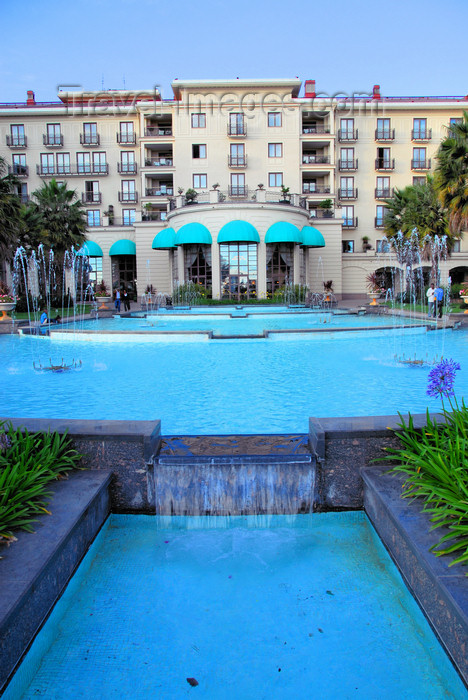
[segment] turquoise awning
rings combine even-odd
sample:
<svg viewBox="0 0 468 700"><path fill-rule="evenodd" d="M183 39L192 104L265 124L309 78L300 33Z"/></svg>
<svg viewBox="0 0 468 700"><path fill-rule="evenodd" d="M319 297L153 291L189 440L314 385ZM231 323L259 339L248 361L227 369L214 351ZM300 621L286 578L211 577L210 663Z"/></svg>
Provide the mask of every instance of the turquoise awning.
<svg viewBox="0 0 468 700"><path fill-rule="evenodd" d="M127 255L136 255L136 246L134 242L128 239L121 239L113 244L110 249L109 254L110 256Z"/></svg>
<svg viewBox="0 0 468 700"><path fill-rule="evenodd" d="M184 245L212 245L212 237L207 227L199 223L193 222L184 225L177 231L175 238L175 246Z"/></svg>
<svg viewBox="0 0 468 700"><path fill-rule="evenodd" d="M302 246L307 247L314 248L325 247L325 240L322 234L319 230L314 227L310 226L304 226L301 231L302 239Z"/></svg>
<svg viewBox="0 0 468 700"><path fill-rule="evenodd" d="M167 250L176 248L175 242L176 234L175 230L171 227L166 229L161 230L155 237L152 244L152 249Z"/></svg>
<svg viewBox="0 0 468 700"><path fill-rule="evenodd" d="M83 256L98 257L103 257L103 252L100 246L96 243L92 241L86 241L77 253L77 255Z"/></svg>
<svg viewBox="0 0 468 700"><path fill-rule="evenodd" d="M219 232L217 239L218 244L237 242L260 243L260 238L258 232L252 224L242 220L234 220L224 225Z"/></svg>
<svg viewBox="0 0 468 700"><path fill-rule="evenodd" d="M302 235L298 228L294 225L288 222L277 222L271 226L266 233L265 238L265 244L286 243L302 243Z"/></svg>

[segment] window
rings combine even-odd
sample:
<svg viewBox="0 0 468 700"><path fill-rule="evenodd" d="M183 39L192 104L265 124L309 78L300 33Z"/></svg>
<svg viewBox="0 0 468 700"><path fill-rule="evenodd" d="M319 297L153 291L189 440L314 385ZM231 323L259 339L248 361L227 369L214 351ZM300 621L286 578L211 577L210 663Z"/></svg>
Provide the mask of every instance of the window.
<svg viewBox="0 0 468 700"><path fill-rule="evenodd" d="M90 227L94 227L99 226L101 225L100 220L100 211L98 210L87 210L86 215L87 213L87 226Z"/></svg>
<svg viewBox="0 0 468 700"><path fill-rule="evenodd" d="M56 153L57 170L57 174L61 175L66 174L71 174L70 157L69 153Z"/></svg>
<svg viewBox="0 0 468 700"><path fill-rule="evenodd" d="M122 180L121 186L120 201L127 202L133 202L137 201L137 195L135 189L135 180Z"/></svg>
<svg viewBox="0 0 468 700"><path fill-rule="evenodd" d="M390 245L388 241L386 240L377 240L376 243L376 252L379 253L386 253L390 252Z"/></svg>
<svg viewBox="0 0 468 700"><path fill-rule="evenodd" d="M281 113L273 112L269 112L268 115L268 127L281 127L282 125L282 115Z"/></svg>
<svg viewBox="0 0 468 700"><path fill-rule="evenodd" d="M257 296L257 244L232 243L219 245L220 253L221 283L222 297L240 300Z"/></svg>
<svg viewBox="0 0 468 700"><path fill-rule="evenodd" d="M354 177L340 177L340 198L350 198L354 196Z"/></svg>
<svg viewBox="0 0 468 700"><path fill-rule="evenodd" d="M120 173L136 173L135 155L133 151L121 151L120 168Z"/></svg>
<svg viewBox="0 0 468 700"><path fill-rule="evenodd" d="M383 227L385 215L386 213L386 207L382 205L378 205L376 208L376 213L375 226L378 227Z"/></svg>
<svg viewBox="0 0 468 700"><path fill-rule="evenodd" d="M16 187L16 191L18 196L23 204L28 203L29 200L28 189L27 183L19 183Z"/></svg>
<svg viewBox="0 0 468 700"><path fill-rule="evenodd" d="M390 148L377 148L377 152L376 169L390 169L391 165Z"/></svg>
<svg viewBox="0 0 468 700"><path fill-rule="evenodd" d="M242 136L246 134L246 128L243 113L229 113L229 124L228 131L229 135L236 136Z"/></svg>
<svg viewBox="0 0 468 700"><path fill-rule="evenodd" d="M245 152L245 144L230 144L230 152L229 163L230 167L245 167L246 163Z"/></svg>
<svg viewBox="0 0 468 700"><path fill-rule="evenodd" d="M354 169L354 148L340 148L340 168L345 169Z"/></svg>
<svg viewBox="0 0 468 700"><path fill-rule="evenodd" d="M191 124L192 128L205 128L206 126L206 114L204 113L193 113L191 116Z"/></svg>
<svg viewBox="0 0 468 700"><path fill-rule="evenodd" d="M424 176L414 176L412 180L412 184L415 185L424 185L426 182L426 177Z"/></svg>
<svg viewBox="0 0 468 700"><path fill-rule="evenodd" d="M315 178L314 179L306 180L303 183L303 193L313 193L317 191L317 182Z"/></svg>
<svg viewBox="0 0 468 700"><path fill-rule="evenodd" d="M425 170L426 166L426 148L413 148L413 156L412 167L416 169L420 168Z"/></svg>
<svg viewBox="0 0 468 700"><path fill-rule="evenodd" d="M453 136L454 132L453 131L450 127L454 126L463 122L463 119L460 117L451 117L449 121L449 136Z"/></svg>
<svg viewBox="0 0 468 700"><path fill-rule="evenodd" d="M14 175L27 175L26 156L25 154L16 154L12 156L12 169ZM53 171L53 155L52 157L52 173Z"/></svg>
<svg viewBox="0 0 468 700"><path fill-rule="evenodd" d="M346 227L350 227L354 226L354 206L343 206L342 209L343 226Z"/></svg>
<svg viewBox="0 0 468 700"><path fill-rule="evenodd" d="M341 119L340 123L339 140L354 140L354 119Z"/></svg>
<svg viewBox="0 0 468 700"><path fill-rule="evenodd" d="M206 144L192 144L192 157L196 159L202 159L206 158Z"/></svg>
<svg viewBox="0 0 468 700"><path fill-rule="evenodd" d="M413 118L413 139L426 139L428 134L427 129L427 119L423 118Z"/></svg>
<svg viewBox="0 0 468 700"><path fill-rule="evenodd" d="M195 189L199 189L206 188L207 186L207 175L205 174L194 174L193 177L193 186Z"/></svg>
<svg viewBox="0 0 468 700"><path fill-rule="evenodd" d="M134 131L134 122L120 122L120 131L118 135L118 142L125 144L135 143L136 139Z"/></svg>
<svg viewBox="0 0 468 700"><path fill-rule="evenodd" d="M98 257L90 256L88 259L88 271L89 281L95 290L97 285L103 278L102 269L102 257Z"/></svg>
<svg viewBox="0 0 468 700"><path fill-rule="evenodd" d="M77 170L79 174L91 173L91 162L90 153L86 152L84 153L77 153Z"/></svg>
<svg viewBox="0 0 468 700"><path fill-rule="evenodd" d="M457 253L461 252L461 241L459 240L454 240L452 246L452 253Z"/></svg>
<svg viewBox="0 0 468 700"><path fill-rule="evenodd" d="M231 196L244 196L247 194L245 182L245 174L241 173L237 174L232 173L230 177L230 192Z"/></svg>
<svg viewBox="0 0 468 700"><path fill-rule="evenodd" d="M184 245L184 257L185 279L194 283L199 284L205 287L211 287L212 281L211 246L197 245Z"/></svg>
<svg viewBox="0 0 468 700"><path fill-rule="evenodd" d="M85 194L84 198L86 203L100 203L101 199L101 195L99 191L99 181L85 181Z"/></svg>
<svg viewBox="0 0 468 700"><path fill-rule="evenodd" d="M87 145L99 145L99 138L97 132L97 123L83 123L83 143Z"/></svg>
<svg viewBox="0 0 468 700"><path fill-rule="evenodd" d="M375 196L378 198L390 198L390 177L377 177L376 186L376 191Z"/></svg>
<svg viewBox="0 0 468 700"><path fill-rule="evenodd" d="M122 212L122 224L125 226L131 226L134 224L136 211L135 209L123 209Z"/></svg>
<svg viewBox="0 0 468 700"><path fill-rule="evenodd" d="M353 253L354 251L354 240L343 240L342 243L342 253Z"/></svg>
<svg viewBox="0 0 468 700"><path fill-rule="evenodd" d="M269 176L269 187L281 187L283 184L283 173L269 173L268 178Z"/></svg>
<svg viewBox="0 0 468 700"><path fill-rule="evenodd" d="M106 152L95 152L91 155L93 156L93 173L99 173L104 174L108 172L108 167L106 163Z"/></svg>
<svg viewBox="0 0 468 700"><path fill-rule="evenodd" d="M266 285L267 287L267 297L271 299L275 292L285 285L293 281L294 275L294 243L277 243L267 245Z"/></svg>
<svg viewBox="0 0 468 700"><path fill-rule="evenodd" d="M41 164L40 171L41 169L41 174L46 175L53 175L55 171L54 166L54 158L53 154L44 154L44 153L40 155Z"/></svg>
<svg viewBox="0 0 468 700"><path fill-rule="evenodd" d="M377 123L376 138L380 140L391 139L392 135L390 124L390 119L386 118L377 118Z"/></svg>
<svg viewBox="0 0 468 700"><path fill-rule="evenodd" d="M24 124L18 124L16 125L11 125L11 141L10 145L14 147L21 147L26 146L26 140L24 130Z"/></svg>
<svg viewBox="0 0 468 700"><path fill-rule="evenodd" d="M61 127L60 124L47 124L47 138L46 143L50 146L58 146L62 145Z"/></svg>
<svg viewBox="0 0 468 700"><path fill-rule="evenodd" d="M282 157L283 153L282 152L282 143L269 143L268 146L268 157L271 158L278 158Z"/></svg>

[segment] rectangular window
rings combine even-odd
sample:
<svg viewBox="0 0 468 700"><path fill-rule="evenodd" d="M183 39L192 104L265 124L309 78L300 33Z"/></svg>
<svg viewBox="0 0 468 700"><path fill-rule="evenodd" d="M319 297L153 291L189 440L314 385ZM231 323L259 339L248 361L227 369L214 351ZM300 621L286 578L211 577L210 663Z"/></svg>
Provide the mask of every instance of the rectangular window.
<svg viewBox="0 0 468 700"><path fill-rule="evenodd" d="M77 153L77 170L79 174L84 174L91 173L91 158L89 152L82 153Z"/></svg>
<svg viewBox="0 0 468 700"><path fill-rule="evenodd" d="M268 127L281 127L282 125L282 114L278 112L269 112L268 115Z"/></svg>
<svg viewBox="0 0 468 700"><path fill-rule="evenodd" d="M122 224L125 226L131 226L134 224L136 211L135 209L123 209L122 212Z"/></svg>
<svg viewBox="0 0 468 700"><path fill-rule="evenodd" d="M40 155L41 164L40 171L41 169L41 174L46 175L52 175L55 173L54 162L54 158L53 154L44 154L44 153Z"/></svg>
<svg viewBox="0 0 468 700"><path fill-rule="evenodd" d="M424 176L414 176L412 179L412 184L415 185L424 185L426 182L426 177Z"/></svg>
<svg viewBox="0 0 468 700"><path fill-rule="evenodd" d="M391 138L391 134L390 119L386 118L377 118L377 123L376 138L382 140Z"/></svg>
<svg viewBox="0 0 468 700"><path fill-rule="evenodd" d="M192 157L195 159L205 159L206 157L206 144L192 144Z"/></svg>
<svg viewBox="0 0 468 700"><path fill-rule="evenodd" d="M354 251L354 240L343 240L342 243L342 251L344 254L347 253L353 253Z"/></svg>
<svg viewBox="0 0 468 700"><path fill-rule="evenodd" d="M270 173L268 174L269 180L269 187L281 187L283 184L283 173L281 172L279 173Z"/></svg>
<svg viewBox="0 0 468 700"><path fill-rule="evenodd" d="M413 139L427 139L427 119L423 118L413 118Z"/></svg>
<svg viewBox="0 0 468 700"><path fill-rule="evenodd" d="M194 174L193 177L193 188L198 189L206 188L207 186L207 175L205 174Z"/></svg>
<svg viewBox="0 0 468 700"><path fill-rule="evenodd" d="M83 143L87 145L99 145L99 138L97 132L97 123L83 123Z"/></svg>
<svg viewBox="0 0 468 700"><path fill-rule="evenodd" d="M377 177L376 186L376 198L390 198L390 177Z"/></svg>
<svg viewBox="0 0 468 700"><path fill-rule="evenodd" d="M426 166L426 148L413 148L413 164L412 164L414 168L419 168L424 169Z"/></svg>
<svg viewBox="0 0 468 700"><path fill-rule="evenodd" d="M385 215L386 213L386 207L382 205L378 205L376 208L376 213L375 226L378 227L383 227Z"/></svg>
<svg viewBox="0 0 468 700"><path fill-rule="evenodd" d="M101 197L99 190L99 181L85 181L85 202L89 204L90 203L100 203Z"/></svg>
<svg viewBox="0 0 468 700"><path fill-rule="evenodd" d="M281 158L283 154L282 151L282 143L269 143L268 146L268 157L271 158Z"/></svg>
<svg viewBox="0 0 468 700"><path fill-rule="evenodd" d="M340 198L350 198L354 196L354 177L340 177Z"/></svg>
<svg viewBox="0 0 468 700"><path fill-rule="evenodd" d="M93 172L98 173L105 174L108 170L106 162L106 152L95 152L91 155L93 155Z"/></svg>
<svg viewBox="0 0 468 700"><path fill-rule="evenodd" d="M54 146L58 146L62 145L61 127L60 124L47 124L47 145Z"/></svg>
<svg viewBox="0 0 468 700"><path fill-rule="evenodd" d="M120 173L136 173L136 168L135 155L133 151L121 151L120 168Z"/></svg>
<svg viewBox="0 0 468 700"><path fill-rule="evenodd" d="M379 253L386 253L390 252L390 245L387 240L377 240L376 243L376 252Z"/></svg>
<svg viewBox="0 0 468 700"><path fill-rule="evenodd" d="M343 169L350 169L354 168L354 148L340 148L340 167Z"/></svg>
<svg viewBox="0 0 468 700"><path fill-rule="evenodd" d="M231 196L246 196L247 192L245 182L245 173L234 173L230 175L230 192Z"/></svg>
<svg viewBox="0 0 468 700"><path fill-rule="evenodd" d="M206 126L206 114L204 113L193 113L191 116L191 124L192 128L205 128Z"/></svg>
<svg viewBox="0 0 468 700"><path fill-rule="evenodd" d="M16 154L12 156L12 169L14 175L26 175L27 173L26 158L26 154ZM52 157L52 165L53 163L53 155Z"/></svg>
<svg viewBox="0 0 468 700"><path fill-rule="evenodd" d="M377 148L377 153L376 168L381 169L389 169L391 165L391 161L390 148L381 148Z"/></svg>
<svg viewBox="0 0 468 700"><path fill-rule="evenodd" d="M313 193L317 191L317 182L315 178L312 179L303 181L303 193Z"/></svg>
<svg viewBox="0 0 468 700"><path fill-rule="evenodd" d="M351 227L354 226L354 206L343 206L342 208L342 212L343 226Z"/></svg>
<svg viewBox="0 0 468 700"><path fill-rule="evenodd" d="M16 186L16 190L17 194L21 201L21 203L25 204L29 202L28 188L27 183L20 183Z"/></svg>
<svg viewBox="0 0 468 700"><path fill-rule="evenodd" d="M340 127L339 138L342 140L350 140L354 139L354 119L340 119Z"/></svg>
<svg viewBox="0 0 468 700"><path fill-rule="evenodd" d="M126 202L135 202L136 198L135 181L133 180L122 180L121 187L121 201Z"/></svg>
<svg viewBox="0 0 468 700"><path fill-rule="evenodd" d="M24 129L24 124L18 124L16 125L11 125L11 141L10 145L14 147L21 147L26 146L26 141Z"/></svg>
<svg viewBox="0 0 468 700"><path fill-rule="evenodd" d="M66 174L71 174L70 157L69 153L56 153L57 170L57 174L61 175Z"/></svg>
<svg viewBox="0 0 468 700"><path fill-rule="evenodd" d="M246 128L243 113L229 113L229 124L228 133L233 136L242 136L246 134Z"/></svg>
<svg viewBox="0 0 468 700"><path fill-rule="evenodd" d="M99 226L101 225L100 220L100 211L98 210L87 210L87 226L90 227L94 227Z"/></svg>
<svg viewBox="0 0 468 700"><path fill-rule="evenodd" d="M457 253L461 252L461 244L460 240L454 240L452 246L452 253Z"/></svg>
<svg viewBox="0 0 468 700"><path fill-rule="evenodd" d="M230 144L230 152L229 163L230 167L245 167L246 163L245 152L245 144Z"/></svg>
<svg viewBox="0 0 468 700"><path fill-rule="evenodd" d="M135 143L136 139L134 131L134 122L120 122L120 128L118 141L119 143L128 144Z"/></svg>

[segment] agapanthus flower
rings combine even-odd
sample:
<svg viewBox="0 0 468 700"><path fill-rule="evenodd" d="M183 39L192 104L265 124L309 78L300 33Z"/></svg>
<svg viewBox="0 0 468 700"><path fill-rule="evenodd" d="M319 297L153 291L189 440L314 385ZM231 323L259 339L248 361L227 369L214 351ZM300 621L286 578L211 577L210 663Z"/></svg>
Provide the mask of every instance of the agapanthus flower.
<svg viewBox="0 0 468 700"><path fill-rule="evenodd" d="M0 432L0 452L2 452L6 450L11 447L11 441L9 437L6 433Z"/></svg>
<svg viewBox="0 0 468 700"><path fill-rule="evenodd" d="M454 392L455 372L461 369L460 364L451 359L440 361L429 373L428 378L427 396L438 398L443 396L447 398L454 396Z"/></svg>

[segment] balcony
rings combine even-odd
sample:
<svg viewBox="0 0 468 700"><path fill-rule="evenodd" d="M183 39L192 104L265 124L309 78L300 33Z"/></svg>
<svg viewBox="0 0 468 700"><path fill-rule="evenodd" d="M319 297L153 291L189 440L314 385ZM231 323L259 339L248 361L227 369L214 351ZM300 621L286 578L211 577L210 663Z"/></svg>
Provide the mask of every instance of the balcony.
<svg viewBox="0 0 468 700"><path fill-rule="evenodd" d="M227 132L228 136L233 137L245 137L247 134L247 130L246 123L245 122L241 123L237 123L233 124L229 123L227 127Z"/></svg>
<svg viewBox="0 0 468 700"><path fill-rule="evenodd" d="M142 213L142 222L163 221L167 221L167 213L163 211L155 211L147 210Z"/></svg>
<svg viewBox="0 0 468 700"><path fill-rule="evenodd" d="M8 173L15 176L19 178L22 177L27 177L29 174L29 167L25 165L17 164L13 164L12 166L8 166Z"/></svg>
<svg viewBox="0 0 468 700"><path fill-rule="evenodd" d="M54 148L63 146L63 135L59 135L43 134L43 146Z"/></svg>
<svg viewBox="0 0 468 700"><path fill-rule="evenodd" d="M302 193L311 195L318 194L316 195L329 194L330 192L330 186L318 186L314 183L305 181L303 182Z"/></svg>
<svg viewBox="0 0 468 700"><path fill-rule="evenodd" d="M411 131L411 140L413 141L426 142L432 140L432 129L417 129Z"/></svg>
<svg viewBox="0 0 468 700"><path fill-rule="evenodd" d="M330 134L330 129L324 125L310 125L304 124L302 130L302 134L306 134L306 135L310 134L314 135L315 134Z"/></svg>
<svg viewBox="0 0 468 700"><path fill-rule="evenodd" d="M247 157L248 156L245 155L241 156L228 156L228 166L231 168L243 168L247 167Z"/></svg>
<svg viewBox="0 0 468 700"><path fill-rule="evenodd" d="M375 228L380 229L384 228L384 219L380 217L375 217L374 224Z"/></svg>
<svg viewBox="0 0 468 700"><path fill-rule="evenodd" d="M395 159L386 159L378 158L375 162L375 169L379 171L385 171L394 170L395 166Z"/></svg>
<svg viewBox="0 0 468 700"><path fill-rule="evenodd" d="M109 171L108 164L94 165L88 164L90 165L81 165L73 168L71 165L57 165L59 166L51 165L36 165L36 171L38 175L47 177L48 176L80 176L93 175L98 176L107 175Z"/></svg>
<svg viewBox="0 0 468 700"><path fill-rule="evenodd" d="M84 146L93 147L100 145L100 138L99 134L95 134L82 133L80 136L80 144Z"/></svg>
<svg viewBox="0 0 468 700"><path fill-rule="evenodd" d="M375 198L378 199L388 199L392 197L394 193L394 188L376 188L374 192L375 192Z"/></svg>
<svg viewBox="0 0 468 700"><path fill-rule="evenodd" d="M342 171L356 171L358 168L358 159L346 159L344 160L340 159L338 163L339 163L339 170Z"/></svg>
<svg viewBox="0 0 468 700"><path fill-rule="evenodd" d="M173 187L161 186L160 187L150 188L145 188L145 197L157 197L162 196L160 197L172 196L174 195L174 191Z"/></svg>
<svg viewBox="0 0 468 700"><path fill-rule="evenodd" d="M307 154L303 154L302 159L302 164L330 164L330 156L326 155Z"/></svg>
<svg viewBox="0 0 468 700"><path fill-rule="evenodd" d="M145 127L145 137L155 138L153 137L162 137L173 136L173 132L171 127Z"/></svg>
<svg viewBox="0 0 468 700"><path fill-rule="evenodd" d="M353 200L357 199L358 195L358 189L349 188L345 188L343 189L339 189L338 192L338 198L341 200Z"/></svg>
<svg viewBox="0 0 468 700"><path fill-rule="evenodd" d="M228 195L231 197L240 197L244 198L248 197L248 186L246 185L232 185L228 187Z"/></svg>
<svg viewBox="0 0 468 700"><path fill-rule="evenodd" d="M419 160L421 159L412 159L411 162L411 169L417 171L423 171L430 170L431 166L431 159Z"/></svg>
<svg viewBox="0 0 468 700"><path fill-rule="evenodd" d="M358 225L358 217L347 217L342 219L342 227L348 229L356 228Z"/></svg>
<svg viewBox="0 0 468 700"><path fill-rule="evenodd" d="M153 157L145 159L145 167L173 167L173 161L172 157L166 157Z"/></svg>
<svg viewBox="0 0 468 700"><path fill-rule="evenodd" d="M358 130L351 129L339 129L338 132L338 140L341 142L356 142L358 139Z"/></svg>
<svg viewBox="0 0 468 700"><path fill-rule="evenodd" d="M393 141L395 138L395 129L376 129L375 132L375 140L378 141Z"/></svg>
<svg viewBox="0 0 468 700"><path fill-rule="evenodd" d="M136 135L134 132L130 133L121 133L117 132L116 136L117 142L118 144L123 145L129 145L136 144Z"/></svg>
<svg viewBox="0 0 468 700"><path fill-rule="evenodd" d="M136 174L137 172L137 164L136 162L130 163L123 163L119 162L117 165L117 169L118 173L123 174Z"/></svg>
<svg viewBox="0 0 468 700"><path fill-rule="evenodd" d="M138 193L136 192L127 192L119 191L118 196L118 198L119 202L126 203L137 203L138 201Z"/></svg>
<svg viewBox="0 0 468 700"><path fill-rule="evenodd" d="M102 201L102 193L98 192L83 192L81 196L82 203L85 204L100 204Z"/></svg>
<svg viewBox="0 0 468 700"><path fill-rule="evenodd" d="M27 148L27 138L25 135L21 136L6 135L6 145L11 148Z"/></svg>

